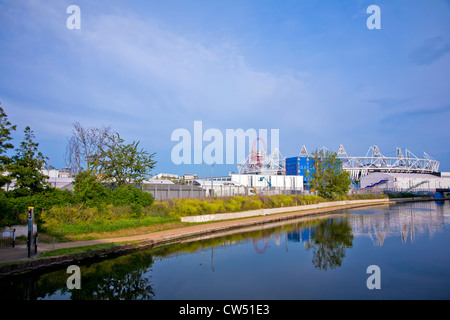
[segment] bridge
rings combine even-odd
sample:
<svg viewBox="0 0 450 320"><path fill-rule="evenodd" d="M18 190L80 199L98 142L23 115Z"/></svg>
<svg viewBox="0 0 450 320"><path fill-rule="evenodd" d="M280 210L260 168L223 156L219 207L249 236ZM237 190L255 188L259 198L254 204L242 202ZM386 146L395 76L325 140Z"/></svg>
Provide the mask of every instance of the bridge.
<svg viewBox="0 0 450 320"><path fill-rule="evenodd" d="M450 193L450 188L437 188L436 191L435 195L434 193L434 198L437 199L443 199L445 198L445 194L443 193Z"/></svg>

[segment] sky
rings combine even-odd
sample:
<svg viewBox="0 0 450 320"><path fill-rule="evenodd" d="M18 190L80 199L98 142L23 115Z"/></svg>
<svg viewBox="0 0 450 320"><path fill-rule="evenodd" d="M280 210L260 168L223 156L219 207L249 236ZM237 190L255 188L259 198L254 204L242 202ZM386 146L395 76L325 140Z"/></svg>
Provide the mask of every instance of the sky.
<svg viewBox="0 0 450 320"><path fill-rule="evenodd" d="M450 80L450 0L277 0L132 0L0 0L0 101L11 122L18 125L13 135L15 145L19 146L26 125L33 129L41 152L50 159L50 165L60 169L65 166L64 157L67 140L72 134L74 121L86 126L110 126L128 142L139 141L142 148L156 155L157 165L153 173L194 173L203 176L203 166L199 164L173 163L172 150L180 141L172 141L172 134L178 129L186 129L194 142L194 121L201 121L203 133L210 128L225 135L226 129L276 129L279 133L279 150L284 157L296 157L304 144L309 152L324 146L336 153L341 143L350 156L365 156L370 146L377 145L385 156L395 156L396 147L406 148L419 157L425 152L441 162L441 171L450 171ZM380 9L379 18L381 29L369 29L366 21L374 17L366 8L376 4ZM237 170L236 163L214 165L214 175L224 175ZM66 12L70 5L78 5L80 29L68 29L68 22L74 21L73 11ZM205 149L209 142L203 140L201 148Z"/></svg>

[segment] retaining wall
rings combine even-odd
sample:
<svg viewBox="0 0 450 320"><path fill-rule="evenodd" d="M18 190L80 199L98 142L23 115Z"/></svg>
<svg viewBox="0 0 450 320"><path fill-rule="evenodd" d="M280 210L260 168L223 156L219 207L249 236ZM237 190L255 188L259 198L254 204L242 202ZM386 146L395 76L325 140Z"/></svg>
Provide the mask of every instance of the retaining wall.
<svg viewBox="0 0 450 320"><path fill-rule="evenodd" d="M196 223L205 222L236 219L259 216L269 215L273 214L300 211L323 208L356 204L362 204L369 203L367 204L378 203L376 202L382 203L389 202L389 199L373 199L369 200L350 200L342 201L326 202L315 204L298 206L263 209L231 213L222 213L207 215L191 216L185 217L181 217L181 221L184 222Z"/></svg>

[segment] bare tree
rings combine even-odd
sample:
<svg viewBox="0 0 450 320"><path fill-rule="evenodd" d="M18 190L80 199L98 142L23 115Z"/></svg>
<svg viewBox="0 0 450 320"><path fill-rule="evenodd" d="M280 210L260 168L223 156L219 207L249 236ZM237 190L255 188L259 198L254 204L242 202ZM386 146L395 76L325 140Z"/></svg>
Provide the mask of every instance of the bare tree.
<svg viewBox="0 0 450 320"><path fill-rule="evenodd" d="M66 167L70 168L72 174L76 175L81 171L86 171L93 174L98 174L100 159L102 152L107 146L107 142L113 135L111 127L84 127L79 123L75 121L72 137L68 138L65 155L65 161Z"/></svg>

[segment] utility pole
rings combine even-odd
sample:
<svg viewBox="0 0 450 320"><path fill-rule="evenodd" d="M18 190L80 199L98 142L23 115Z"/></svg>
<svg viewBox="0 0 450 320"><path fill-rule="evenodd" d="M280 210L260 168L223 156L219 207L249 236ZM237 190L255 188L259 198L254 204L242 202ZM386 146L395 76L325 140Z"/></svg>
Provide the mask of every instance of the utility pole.
<svg viewBox="0 0 450 320"><path fill-rule="evenodd" d="M202 162L203 166L203 184L202 186L205 191L206 194L205 176L205 164L206 163Z"/></svg>
<svg viewBox="0 0 450 320"><path fill-rule="evenodd" d="M214 164L211 164L211 195L212 197L214 193L213 188L213 168Z"/></svg>

